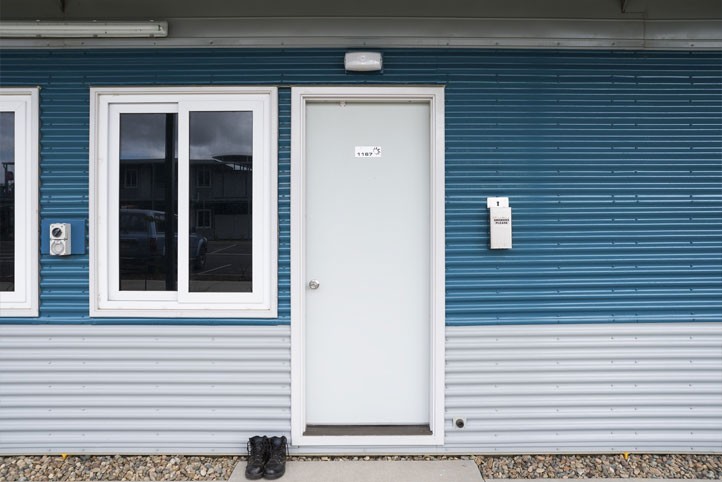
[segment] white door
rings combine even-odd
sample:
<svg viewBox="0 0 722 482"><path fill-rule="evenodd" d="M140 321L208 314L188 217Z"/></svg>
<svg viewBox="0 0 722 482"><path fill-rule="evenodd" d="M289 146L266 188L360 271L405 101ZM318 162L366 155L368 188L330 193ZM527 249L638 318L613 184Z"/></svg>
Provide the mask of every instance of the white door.
<svg viewBox="0 0 722 482"><path fill-rule="evenodd" d="M377 102L348 100L327 102L307 102L305 113L305 291L305 418L307 426L430 425L432 272L430 121L431 109L428 102L403 101Z"/></svg>

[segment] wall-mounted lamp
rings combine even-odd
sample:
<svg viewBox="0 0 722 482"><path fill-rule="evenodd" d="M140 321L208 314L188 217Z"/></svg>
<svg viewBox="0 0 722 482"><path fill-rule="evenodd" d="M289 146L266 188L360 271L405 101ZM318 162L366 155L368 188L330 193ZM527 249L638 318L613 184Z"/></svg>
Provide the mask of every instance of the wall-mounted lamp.
<svg viewBox="0 0 722 482"><path fill-rule="evenodd" d="M347 52L345 55L345 69L348 71L355 71L364 72L381 71L383 64L381 52Z"/></svg>
<svg viewBox="0 0 722 482"><path fill-rule="evenodd" d="M141 38L164 37L168 36L168 23L164 21L116 22L99 22L93 21L71 22L36 21L2 21L0 25L0 38L134 38Z"/></svg>

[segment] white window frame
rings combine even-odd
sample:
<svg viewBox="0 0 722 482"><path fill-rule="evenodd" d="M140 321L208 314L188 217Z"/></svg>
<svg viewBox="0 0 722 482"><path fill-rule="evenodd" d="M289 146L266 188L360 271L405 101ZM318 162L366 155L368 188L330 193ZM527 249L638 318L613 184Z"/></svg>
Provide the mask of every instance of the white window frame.
<svg viewBox="0 0 722 482"><path fill-rule="evenodd" d="M37 317L39 313L39 272L38 199L39 173L38 169L39 109L39 88L0 88L0 111L14 113L15 137L14 169L15 195L14 206L15 232L14 255L14 291L0 291L0 317Z"/></svg>
<svg viewBox="0 0 722 482"><path fill-rule="evenodd" d="M91 88L90 179L90 286L91 291L90 314L97 317L116 316L130 317L273 318L277 315L277 89L273 87L130 87L126 88ZM194 111L227 111L232 110L253 111L253 234L253 280L251 293L189 293L189 265L190 203L189 114ZM178 291L121 291L119 284L119 242L118 230L119 206L119 114L128 112L159 113L178 113Z"/></svg>

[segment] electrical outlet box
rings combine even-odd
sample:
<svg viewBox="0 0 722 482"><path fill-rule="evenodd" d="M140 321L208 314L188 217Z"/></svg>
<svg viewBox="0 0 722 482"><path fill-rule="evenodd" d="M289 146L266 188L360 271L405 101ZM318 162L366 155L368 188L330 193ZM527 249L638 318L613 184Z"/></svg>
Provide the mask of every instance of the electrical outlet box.
<svg viewBox="0 0 722 482"><path fill-rule="evenodd" d="M456 416L458 417L452 417L452 427L455 429L460 430L465 428L466 426L466 417L460 417Z"/></svg>
<svg viewBox="0 0 722 482"><path fill-rule="evenodd" d="M86 219L74 218L67 216L60 218L54 217L46 218L41 221L41 234L40 251L42 255L58 256L51 253L51 242L54 241L51 231L50 225L70 225L70 230L64 231L68 236L69 244L65 244L70 248L68 255L81 255L86 254L87 250L86 241Z"/></svg>
<svg viewBox="0 0 722 482"><path fill-rule="evenodd" d="M52 223L49 228L50 243L49 248L49 254L53 256L67 256L72 253L71 224L69 223Z"/></svg>

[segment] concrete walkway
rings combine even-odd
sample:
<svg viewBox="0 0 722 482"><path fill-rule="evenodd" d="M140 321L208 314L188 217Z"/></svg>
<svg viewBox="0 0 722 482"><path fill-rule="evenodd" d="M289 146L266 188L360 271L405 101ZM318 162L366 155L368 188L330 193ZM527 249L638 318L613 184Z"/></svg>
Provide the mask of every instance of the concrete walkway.
<svg viewBox="0 0 722 482"><path fill-rule="evenodd" d="M280 479L284 482L484 482L477 467L473 460L452 460L450 461L291 461L287 463L285 475ZM247 480L244 475L245 467L245 462L240 462L228 482L243 482Z"/></svg>
<svg viewBox="0 0 722 482"><path fill-rule="evenodd" d="M633 478L621 479L604 478L588 479L539 479L533 480L511 479L483 479L474 460L422 461L322 461L288 461L285 475L279 480L285 482L484 482L629 482L710 482L699 479L637 479ZM246 482L245 471L246 461L238 462L228 482Z"/></svg>

